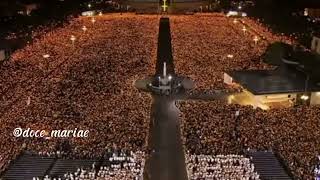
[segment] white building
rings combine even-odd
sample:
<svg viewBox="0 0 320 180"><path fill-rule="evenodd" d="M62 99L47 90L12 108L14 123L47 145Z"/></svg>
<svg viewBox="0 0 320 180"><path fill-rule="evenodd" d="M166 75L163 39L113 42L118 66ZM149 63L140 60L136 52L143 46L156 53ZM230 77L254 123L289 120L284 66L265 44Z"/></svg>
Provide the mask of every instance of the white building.
<svg viewBox="0 0 320 180"><path fill-rule="evenodd" d="M319 55L320 53L320 37L318 37L314 36L311 43L311 50L317 52Z"/></svg>
<svg viewBox="0 0 320 180"><path fill-rule="evenodd" d="M224 82L229 85L234 87L238 87L242 89L242 93L237 93L229 97L229 103L239 104L244 105L250 105L256 108L258 107L265 110L273 108L291 107L295 105L301 104L316 105L320 104L320 86L312 80L306 80L305 74L297 71L287 72L286 74L282 74L274 70L270 71L266 70L253 70L249 71L238 71L228 72L224 74Z"/></svg>

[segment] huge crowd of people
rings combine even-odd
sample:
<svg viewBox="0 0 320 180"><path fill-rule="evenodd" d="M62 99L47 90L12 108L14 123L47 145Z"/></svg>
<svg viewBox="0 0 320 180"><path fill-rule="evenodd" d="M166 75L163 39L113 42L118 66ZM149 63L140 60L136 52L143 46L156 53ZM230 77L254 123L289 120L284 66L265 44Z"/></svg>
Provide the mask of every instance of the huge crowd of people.
<svg viewBox="0 0 320 180"><path fill-rule="evenodd" d="M109 151L104 154L103 157L104 160L102 164L99 165L98 163L94 162L91 167L80 167L74 172L66 172L63 176L59 177L52 177L46 174L43 179L45 180L63 180L61 179L68 180L128 180L126 179L135 180L140 180L142 179L145 162L145 153L141 151L134 152L132 151L129 152L112 150L114 151ZM41 177L34 177L33 180L38 180L42 179Z"/></svg>
<svg viewBox="0 0 320 180"><path fill-rule="evenodd" d="M187 150L192 154L242 154L246 149L265 150L272 150L278 153L281 158L293 173L294 176L299 179L312 179L314 175L314 169L319 151L320 135L317 131L319 128L319 120L317 115L320 111L320 106L311 107L303 106L295 108L283 109L273 109L266 111L259 109L254 109L250 106L230 105L223 105L223 102L215 101L217 102L186 102L180 104L180 109L183 113L182 118L183 139Z"/></svg>
<svg viewBox="0 0 320 180"><path fill-rule="evenodd" d="M141 93L133 87L134 80L143 78L154 73L156 54L159 17L150 15L111 14L93 19L88 17L75 18L63 27L54 29L37 39L31 44L15 52L10 60L0 66L1 75L0 80L0 122L1 126L0 159L1 172L22 149L49 153L57 150L68 151L74 157L93 157L101 155L108 147L137 151L145 151L148 132L148 126L151 97L145 93ZM261 149L276 149L287 163L296 176L302 179L311 179L314 158L319 152L320 136L317 132L320 123L317 118L320 108L303 106L297 108L265 111L236 105L223 105L223 102L215 101L213 102L189 102L180 104L184 144L189 154L224 154L240 154L244 148ZM273 67L263 63L261 58L269 42L288 39L266 33L263 27L251 20L236 21L221 14L196 14L192 16L170 16L175 69L178 74L190 77L195 81L197 90L207 90L226 89L223 80L223 72L242 69L268 69ZM43 138L25 138L13 137L12 133L16 127L45 130L64 129L80 129L89 130L89 138L73 138L63 139L47 137ZM100 173L108 176L107 170L103 168ZM236 116L234 111L239 111L240 115ZM266 36L267 40L259 39ZM242 168L248 168L244 163ZM250 174L255 178L259 176Z"/></svg>
<svg viewBox="0 0 320 180"><path fill-rule="evenodd" d="M268 41L263 39L265 32L261 30L263 28L248 20L240 20L226 17L222 14L200 14L200 15L171 17L171 24L174 54L174 60L177 73L190 77L195 81L196 90L217 89L222 89L226 88L223 82L223 73L234 70L253 70L269 69L274 68L269 65L263 63L262 56L271 41L275 41L285 39L280 36L268 36ZM251 28L251 24L256 25Z"/></svg>
<svg viewBox="0 0 320 180"><path fill-rule="evenodd" d="M1 170L7 167L8 163L22 150L38 151L49 153L57 150L66 151L74 157L91 157L98 156L109 147L130 150L145 150L149 121L149 112L151 108L151 96L146 93L141 93L133 86L134 82L154 73L157 40L158 16L138 16L131 14L109 14L105 16L97 16L94 20L89 17L81 17L73 19L62 27L54 29L35 40L24 48L16 51L12 56L10 60L1 65L0 85L1 99L0 121L1 126L0 161ZM35 138L13 137L14 129L19 127L23 129L42 130L49 132L53 130L71 130L76 129L89 130L88 138L57 138L51 137Z"/></svg>
<svg viewBox="0 0 320 180"><path fill-rule="evenodd" d="M238 155L231 154L227 155L215 155L217 156L209 155L190 155L186 157L187 169L188 175L190 180L210 179L214 180L229 179L254 180L259 180L260 178L259 174L256 171L255 173L254 164L251 163L249 158L246 158L242 155Z"/></svg>
<svg viewBox="0 0 320 180"><path fill-rule="evenodd" d="M192 154L240 154L246 147L260 150L275 149L286 162L297 178L304 179L312 179L314 160L319 151L319 133L316 132L319 122L317 118L320 108L303 106L296 108L266 111L259 109L255 110L251 107L244 107L233 105L223 105L224 102L217 101L213 102L196 102L184 103L181 107L183 122L184 141L187 149ZM229 87L223 83L223 73L235 70L262 70L275 68L263 62L263 54L270 43L280 41L291 44L295 43L294 36L288 37L273 34L260 23L248 18L237 19L225 17L221 14L202 14L193 16L175 17L171 18L175 65L177 73L190 77L194 80L198 92L209 92L217 90L227 91ZM241 116L237 117L234 112L240 111Z"/></svg>

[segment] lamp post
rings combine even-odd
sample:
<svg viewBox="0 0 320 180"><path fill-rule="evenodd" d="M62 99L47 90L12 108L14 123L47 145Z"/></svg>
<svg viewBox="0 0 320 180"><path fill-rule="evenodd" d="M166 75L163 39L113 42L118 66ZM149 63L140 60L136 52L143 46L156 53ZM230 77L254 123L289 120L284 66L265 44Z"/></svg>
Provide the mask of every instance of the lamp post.
<svg viewBox="0 0 320 180"><path fill-rule="evenodd" d="M170 90L171 88L172 82L171 84L172 76L170 75L169 74L168 78L170 86Z"/></svg>
<svg viewBox="0 0 320 180"><path fill-rule="evenodd" d="M245 35L247 30L246 28L247 27L243 26L242 30L244 33Z"/></svg>
<svg viewBox="0 0 320 180"><path fill-rule="evenodd" d="M158 87L160 87L160 84L161 78L162 77L158 76Z"/></svg>
<svg viewBox="0 0 320 180"><path fill-rule="evenodd" d="M43 58L47 59L48 58L51 56L49 54L45 54L44 56L43 54Z"/></svg>
<svg viewBox="0 0 320 180"><path fill-rule="evenodd" d="M72 34L70 40L72 41L72 45L74 48L74 43L76 39L77 38L73 35Z"/></svg>
<svg viewBox="0 0 320 180"><path fill-rule="evenodd" d="M96 20L93 16L93 18L91 18L92 25L93 24L97 21Z"/></svg>
<svg viewBox="0 0 320 180"><path fill-rule="evenodd" d="M300 97L301 99L302 100L306 102L307 102L307 99L308 101L310 97L309 96L307 90L308 92L308 82L310 77L309 76L306 72L305 75L306 73L305 87L304 94Z"/></svg>
<svg viewBox="0 0 320 180"><path fill-rule="evenodd" d="M253 40L254 40L255 44L256 46L259 40L258 36L255 36Z"/></svg>
<svg viewBox="0 0 320 180"><path fill-rule="evenodd" d="M83 26L82 29L85 33L87 31L87 27L85 26Z"/></svg>
<svg viewBox="0 0 320 180"><path fill-rule="evenodd" d="M48 59L50 56L49 54L44 54L46 55L43 55L44 60L45 58L46 68L45 66L47 72L49 68L49 64Z"/></svg>
<svg viewBox="0 0 320 180"><path fill-rule="evenodd" d="M231 54L228 54L227 57L231 59L235 56Z"/></svg>

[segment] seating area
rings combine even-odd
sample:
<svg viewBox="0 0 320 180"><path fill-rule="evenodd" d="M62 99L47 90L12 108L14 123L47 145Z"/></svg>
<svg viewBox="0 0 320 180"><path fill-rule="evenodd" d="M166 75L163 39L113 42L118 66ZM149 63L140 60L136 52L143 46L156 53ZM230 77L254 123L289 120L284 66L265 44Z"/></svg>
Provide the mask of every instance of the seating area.
<svg viewBox="0 0 320 180"><path fill-rule="evenodd" d="M92 166L93 164L97 164L98 162L98 160L83 159L57 159L49 173L50 177L66 177L69 173L78 172L81 170L79 169L85 169Z"/></svg>
<svg viewBox="0 0 320 180"><path fill-rule="evenodd" d="M260 179L259 173L255 172L255 167L250 161L250 159L245 157L241 155L236 155L230 154L232 155L218 155L214 156L208 155L190 155L186 157L187 161L187 167L188 175L190 180L196 180L209 179L216 180L227 179L256 180Z"/></svg>
<svg viewBox="0 0 320 180"><path fill-rule="evenodd" d="M86 179L87 180L106 179L110 180L129 179L139 179L142 177L145 161L145 155L142 151L134 152L128 152L120 150L107 151L100 159L72 159L50 154L50 156L39 153L24 152L16 161L13 161L9 168L4 174L2 178L6 180L43 180L59 180L64 179L71 180L75 179L82 180Z"/></svg>
<svg viewBox="0 0 320 180"><path fill-rule="evenodd" d="M88 179L92 180L99 179L138 179L142 178L145 161L145 154L142 152L131 153L111 151L106 153L104 157L95 160L91 159L66 159L56 156L38 155L27 152L23 153L19 158L10 165L2 178L8 180L22 180L29 179L38 180L43 179L47 180L76 179ZM248 151L247 156L230 154L228 155L186 155L186 160L188 176L190 180L209 179L227 179L238 178L252 180L267 179L288 180L292 179L287 174L273 152L269 151Z"/></svg>
<svg viewBox="0 0 320 180"><path fill-rule="evenodd" d="M137 180L142 178L144 166L145 164L145 155L143 152L139 151L135 153L131 152L129 155L123 152L119 154L109 154L109 157L104 160L101 165L99 170L97 173L97 179L101 178L102 179L115 179L113 180L122 179L133 179Z"/></svg>

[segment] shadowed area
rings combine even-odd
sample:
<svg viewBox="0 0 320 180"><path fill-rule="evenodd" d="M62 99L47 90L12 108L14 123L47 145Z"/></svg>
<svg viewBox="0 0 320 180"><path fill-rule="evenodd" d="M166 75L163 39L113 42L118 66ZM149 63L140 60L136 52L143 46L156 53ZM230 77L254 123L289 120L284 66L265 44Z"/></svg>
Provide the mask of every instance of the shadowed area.
<svg viewBox="0 0 320 180"><path fill-rule="evenodd" d="M169 22L169 18L161 18L160 21L159 31L158 40L157 59L156 68L156 75L160 75L163 74L163 63L166 62L167 64L167 71L168 73L173 75L175 73L174 68L172 51L171 38L170 26Z"/></svg>

